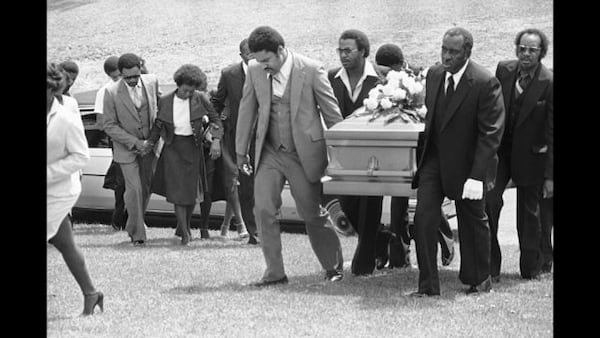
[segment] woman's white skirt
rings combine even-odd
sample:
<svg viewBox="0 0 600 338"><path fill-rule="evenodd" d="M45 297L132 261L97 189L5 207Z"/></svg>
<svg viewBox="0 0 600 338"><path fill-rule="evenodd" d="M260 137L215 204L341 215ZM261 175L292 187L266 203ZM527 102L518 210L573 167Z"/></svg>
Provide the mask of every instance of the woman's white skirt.
<svg viewBox="0 0 600 338"><path fill-rule="evenodd" d="M64 219L71 210L75 204L80 194L75 195L67 196L51 196L47 195L47 240L49 240L56 235L61 224Z"/></svg>

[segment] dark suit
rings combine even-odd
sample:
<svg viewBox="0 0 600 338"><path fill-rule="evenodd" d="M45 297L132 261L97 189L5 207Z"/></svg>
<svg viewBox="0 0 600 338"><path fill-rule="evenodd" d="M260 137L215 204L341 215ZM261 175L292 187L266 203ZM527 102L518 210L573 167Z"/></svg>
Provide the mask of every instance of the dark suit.
<svg viewBox="0 0 600 338"><path fill-rule="evenodd" d="M359 275L372 273L375 267L376 245L376 239L380 223L382 208L382 196L354 196L344 195L338 197L342 210L348 218L352 226L358 235L358 242L352 262L351 273ZM340 71L341 67L329 70L328 75L334 94L337 99L342 115L345 118L363 105L363 100L368 97L369 91L381 82L378 76L367 75L363 82L362 87L357 99L353 102L341 78L334 76Z"/></svg>
<svg viewBox="0 0 600 338"><path fill-rule="evenodd" d="M486 211L489 217L491 232L491 276L498 276L501 269L501 254L497 236L499 216L503 205L502 195L508 182L511 177L517 189L517 229L520 246L520 270L522 278L534 278L539 274L543 259L540 247L541 233L539 200L544 179L553 179L553 73L540 63L532 80L520 95L515 94L515 84L517 80L518 60L501 61L496 68L496 76L501 83L507 112L507 124L498 153L499 157L498 172L494 189L489 192L486 199Z"/></svg>
<svg viewBox="0 0 600 338"><path fill-rule="evenodd" d="M413 183L413 189L418 187L415 220L415 239L419 272L418 292L431 295L440 295L440 287L437 265L437 238L441 215L440 209L445 196L455 201L457 214L461 261L459 275L461 282L468 285L479 285L489 277L490 255L490 233L486 214L485 213L485 199L476 200L462 199L463 187L467 179L471 178L483 182L483 199L486 192L493 185L497 162L496 152L503 132L505 111L500 84L496 78L481 66L469 59L465 70L448 105L444 104L445 69L440 65L432 66L428 71L426 83L426 124L423 136L424 148Z"/></svg>
<svg viewBox="0 0 600 338"><path fill-rule="evenodd" d="M231 65L222 70L216 93L215 95L211 97L211 102L223 120L224 130L224 135L222 139L223 157L222 155L224 169L229 172L225 173L226 177L232 176L237 178L240 182L238 193L243 218L249 232L252 236L256 233L257 229L253 210L254 206L254 174L249 175L241 174L239 176L236 163L235 137L239 106L243 93L243 87L245 79L245 74L243 68L242 62ZM254 157L254 142L250 142L252 150L249 153L252 158ZM254 167L253 159L250 164ZM255 139L252 135L251 140ZM242 220L237 220L238 223Z"/></svg>

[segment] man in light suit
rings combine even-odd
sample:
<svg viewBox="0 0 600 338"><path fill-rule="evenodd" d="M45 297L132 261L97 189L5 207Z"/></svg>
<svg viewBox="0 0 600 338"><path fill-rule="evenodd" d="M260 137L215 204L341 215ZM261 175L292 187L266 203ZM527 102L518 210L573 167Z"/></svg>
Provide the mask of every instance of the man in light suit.
<svg viewBox="0 0 600 338"><path fill-rule="evenodd" d="M461 261L459 275L461 282L469 286L467 293L489 292L491 288L490 267L490 231L485 210L485 193L493 186L498 158L496 154L504 127L504 105L499 81L487 70L470 59L473 40L472 34L463 28L455 27L444 33L441 50L441 65L432 66L427 73L426 84L426 103L427 111L423 141L423 150L413 182L413 189L418 187L414 234L419 272L418 290L411 295L419 297L441 295L437 264L437 240L441 214L440 209L445 196L455 201L457 215Z"/></svg>
<svg viewBox="0 0 600 338"><path fill-rule="evenodd" d="M129 53L119 56L118 67L122 78L106 88L103 104L104 114L104 130L113 142L113 160L120 165L125 181L125 207L128 213L128 217L125 228L135 246L145 245L146 233L144 219L145 212L150 196L151 180L156 160L154 145L146 140L156 116L158 99L160 95L157 78L151 74L141 74L140 58L136 54Z"/></svg>
<svg viewBox="0 0 600 338"><path fill-rule="evenodd" d="M342 280L343 259L340 241L334 229L327 226L328 212L320 205L322 188L321 179L328 163L321 116L328 128L343 119L325 71L320 63L288 50L281 35L271 27L261 26L252 31L249 37L249 47L257 62L250 62L246 77L238 118L236 137L237 164L242 171L247 167L249 159L248 151L256 119L255 180L254 192L255 198L255 213L261 245L266 264L266 270L261 280L253 285L260 287L275 284L284 284L288 282L284 269L280 232L277 214L282 203L281 196L285 181L288 181L299 213L306 225L306 230L312 247L321 265L326 272L325 277L332 282Z"/></svg>
<svg viewBox="0 0 600 338"><path fill-rule="evenodd" d="M486 211L490 220L491 236L491 277L498 282L501 268L501 252L497 237L499 218L503 203L502 195L508 182L511 177L517 189L517 218L516 222L520 249L520 273L523 278L530 279L538 277L544 261L541 248L542 232L540 221L540 199L553 197L553 73L540 62L546 54L548 46L548 40L545 34L537 29L527 29L518 33L515 39L515 44L517 60L501 61L497 66L496 75L502 86L505 107L507 111L505 132L498 152L499 160L496 184L486 197Z"/></svg>
<svg viewBox="0 0 600 338"><path fill-rule="evenodd" d="M215 95L211 97L211 102L223 121L224 128L222 161L227 163L231 160L233 168L237 171L235 160L237 159L231 157L235 156L235 137L239 106L243 93L242 91L246 75L248 62L252 57L248 44L248 39L246 38L240 42L239 48L242 61L231 65L221 71L222 72ZM239 175L236 174L239 184L237 191L243 220L246 225L249 235L248 243L255 245L258 243L255 236L257 228L253 211L254 203L254 176L252 173ZM250 154L253 159L254 142L252 141ZM234 144L228 144L231 139ZM238 225L242 220L237 220Z"/></svg>

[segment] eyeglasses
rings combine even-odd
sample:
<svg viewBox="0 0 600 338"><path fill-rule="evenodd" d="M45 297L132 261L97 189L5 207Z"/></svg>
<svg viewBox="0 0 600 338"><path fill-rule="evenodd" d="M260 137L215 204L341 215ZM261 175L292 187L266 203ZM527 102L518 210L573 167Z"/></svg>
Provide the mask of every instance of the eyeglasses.
<svg viewBox="0 0 600 338"><path fill-rule="evenodd" d="M123 79L128 80L132 80L137 79L141 76L139 75L132 75L128 76L123 76Z"/></svg>
<svg viewBox="0 0 600 338"><path fill-rule="evenodd" d="M530 53L536 53L540 51L542 49L539 47L531 47L523 45L519 45L518 48L519 53L525 53L526 51Z"/></svg>
<svg viewBox="0 0 600 338"><path fill-rule="evenodd" d="M336 48L337 53L340 54L348 55L356 51L358 51L358 49L352 49L346 48L344 49Z"/></svg>

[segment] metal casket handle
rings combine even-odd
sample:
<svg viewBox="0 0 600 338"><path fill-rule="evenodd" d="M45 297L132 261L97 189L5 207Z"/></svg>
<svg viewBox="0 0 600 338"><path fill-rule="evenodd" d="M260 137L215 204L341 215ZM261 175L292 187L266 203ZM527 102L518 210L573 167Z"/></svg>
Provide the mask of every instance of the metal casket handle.
<svg viewBox="0 0 600 338"><path fill-rule="evenodd" d="M374 171L379 169L379 163L378 159L374 156L371 156L368 163L367 172L367 176L374 176Z"/></svg>

